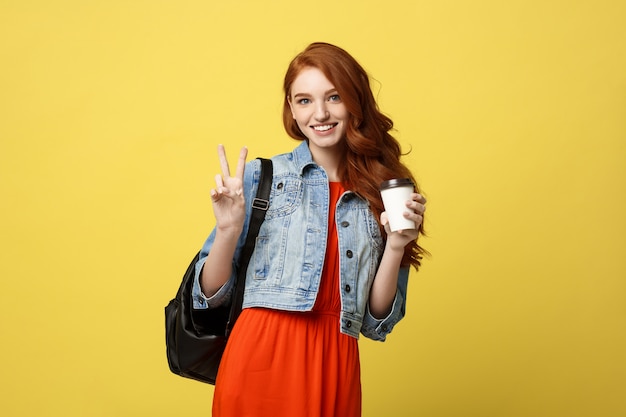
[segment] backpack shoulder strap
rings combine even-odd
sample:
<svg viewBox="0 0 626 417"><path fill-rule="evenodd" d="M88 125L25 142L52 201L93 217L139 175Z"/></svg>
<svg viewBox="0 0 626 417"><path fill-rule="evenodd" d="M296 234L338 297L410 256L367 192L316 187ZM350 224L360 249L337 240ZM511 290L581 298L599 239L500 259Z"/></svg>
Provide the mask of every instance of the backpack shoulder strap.
<svg viewBox="0 0 626 417"><path fill-rule="evenodd" d="M271 159L258 158L261 162L261 171L257 193L252 203L252 208L251 217L245 243L241 255L229 319L226 329L226 336L228 336L234 325L242 309L243 297L244 293L247 268L253 251L255 246L256 240L260 227L264 220L266 212L269 207L269 198L272 184L273 172L273 167Z"/></svg>

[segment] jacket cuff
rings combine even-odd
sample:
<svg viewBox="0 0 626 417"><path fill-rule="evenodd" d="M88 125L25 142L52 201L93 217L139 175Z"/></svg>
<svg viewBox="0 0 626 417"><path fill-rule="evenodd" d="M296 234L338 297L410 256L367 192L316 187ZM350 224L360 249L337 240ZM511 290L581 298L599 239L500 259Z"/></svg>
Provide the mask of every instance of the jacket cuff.
<svg viewBox="0 0 626 417"><path fill-rule="evenodd" d="M404 300L400 292L397 292L393 303L391 312L384 319L377 319L372 315L368 304L366 308L362 330L362 332L365 336L378 341L385 341L387 336L393 329L395 325L403 318L404 314L403 310Z"/></svg>
<svg viewBox="0 0 626 417"><path fill-rule="evenodd" d="M218 307L229 303L231 298L233 285L234 280L232 276L213 296L208 297L201 291L200 278L204 264L206 260L206 257L199 260L196 265L196 270L192 290L192 304L194 309L208 309Z"/></svg>
<svg viewBox="0 0 626 417"><path fill-rule="evenodd" d="M393 329L396 324L405 317L406 303L406 299L409 271L409 267L401 267L398 276L398 284L395 296L390 313L384 319L378 319L373 316L369 308L369 302L366 306L364 314L363 324L361 332L367 337L374 340L385 341L386 337Z"/></svg>

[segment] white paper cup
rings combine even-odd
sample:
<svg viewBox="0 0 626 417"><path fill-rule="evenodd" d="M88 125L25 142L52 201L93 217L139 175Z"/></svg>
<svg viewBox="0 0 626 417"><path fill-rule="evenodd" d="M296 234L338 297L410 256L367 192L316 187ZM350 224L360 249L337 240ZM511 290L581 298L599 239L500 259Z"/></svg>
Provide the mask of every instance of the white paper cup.
<svg viewBox="0 0 626 417"><path fill-rule="evenodd" d="M407 212L412 213L413 211L406 206L406 202L411 199L411 195L414 191L414 183L408 178L387 180L381 184L380 189L381 195L389 223L391 231L414 229L416 227L414 221L404 218L403 213Z"/></svg>

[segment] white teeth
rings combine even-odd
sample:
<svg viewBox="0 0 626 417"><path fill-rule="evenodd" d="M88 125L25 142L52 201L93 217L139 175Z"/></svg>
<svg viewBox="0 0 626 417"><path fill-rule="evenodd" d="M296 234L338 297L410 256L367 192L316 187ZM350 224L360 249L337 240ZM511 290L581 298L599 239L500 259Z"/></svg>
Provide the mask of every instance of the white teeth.
<svg viewBox="0 0 626 417"><path fill-rule="evenodd" d="M325 131L329 130L335 126L333 125L326 125L322 126L313 126L314 130L319 131Z"/></svg>

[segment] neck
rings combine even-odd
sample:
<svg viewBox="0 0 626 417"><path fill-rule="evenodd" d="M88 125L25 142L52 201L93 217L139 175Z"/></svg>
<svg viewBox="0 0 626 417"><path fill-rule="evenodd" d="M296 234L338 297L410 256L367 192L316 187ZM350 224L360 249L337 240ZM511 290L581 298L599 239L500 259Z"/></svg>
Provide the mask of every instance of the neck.
<svg viewBox="0 0 626 417"><path fill-rule="evenodd" d="M339 151L335 149L328 152L317 152L312 155L315 163L322 167L325 171L328 177L329 181L336 182L342 181L339 175L339 168L343 160L343 155Z"/></svg>
<svg viewBox="0 0 626 417"><path fill-rule="evenodd" d="M322 165L322 166L326 172L327 175L330 182L341 182L341 178L339 178L339 176L336 170L332 172L326 168Z"/></svg>

